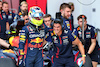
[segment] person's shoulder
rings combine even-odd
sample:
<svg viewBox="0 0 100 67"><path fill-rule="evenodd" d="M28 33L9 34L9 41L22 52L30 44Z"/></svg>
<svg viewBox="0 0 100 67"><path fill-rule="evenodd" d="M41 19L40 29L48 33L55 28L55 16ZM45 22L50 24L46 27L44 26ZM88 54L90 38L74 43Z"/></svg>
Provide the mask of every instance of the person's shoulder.
<svg viewBox="0 0 100 67"><path fill-rule="evenodd" d="M2 15L6 15L6 11L5 13L2 9L1 14Z"/></svg>
<svg viewBox="0 0 100 67"><path fill-rule="evenodd" d="M5 13L7 12L4 12L2 9L1 13Z"/></svg>
<svg viewBox="0 0 100 67"><path fill-rule="evenodd" d="M29 24L27 24L23 26L22 29L25 29L29 27Z"/></svg>
<svg viewBox="0 0 100 67"><path fill-rule="evenodd" d="M90 28L91 27L95 28L93 25L87 24Z"/></svg>
<svg viewBox="0 0 100 67"><path fill-rule="evenodd" d="M22 15L22 12L18 12L18 15Z"/></svg>
<svg viewBox="0 0 100 67"><path fill-rule="evenodd" d="M78 31L79 29L80 31L80 26L78 26L73 29Z"/></svg>
<svg viewBox="0 0 100 67"><path fill-rule="evenodd" d="M65 35L66 34L73 32L72 31L64 29L63 31Z"/></svg>
<svg viewBox="0 0 100 67"><path fill-rule="evenodd" d="M95 27L91 25L87 24L88 29L90 30L91 29L95 29Z"/></svg>
<svg viewBox="0 0 100 67"><path fill-rule="evenodd" d="M16 14L12 11L9 11L10 14L14 15Z"/></svg>

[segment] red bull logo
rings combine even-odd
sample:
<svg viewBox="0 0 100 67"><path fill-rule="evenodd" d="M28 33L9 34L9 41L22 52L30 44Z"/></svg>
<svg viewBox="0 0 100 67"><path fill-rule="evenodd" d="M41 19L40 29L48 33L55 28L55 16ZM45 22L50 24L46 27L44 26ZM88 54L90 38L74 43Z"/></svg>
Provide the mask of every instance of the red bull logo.
<svg viewBox="0 0 100 67"><path fill-rule="evenodd" d="M42 39L38 37L34 39L30 39L32 40L29 42L33 43L32 42L36 43L40 43L43 42L43 37Z"/></svg>

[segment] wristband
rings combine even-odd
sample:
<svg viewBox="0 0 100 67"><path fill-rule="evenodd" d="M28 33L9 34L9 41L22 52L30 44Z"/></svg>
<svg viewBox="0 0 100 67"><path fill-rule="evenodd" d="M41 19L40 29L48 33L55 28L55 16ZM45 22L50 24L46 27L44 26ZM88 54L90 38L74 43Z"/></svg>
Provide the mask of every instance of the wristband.
<svg viewBox="0 0 100 67"><path fill-rule="evenodd" d="M82 55L82 57L86 57L86 55Z"/></svg>

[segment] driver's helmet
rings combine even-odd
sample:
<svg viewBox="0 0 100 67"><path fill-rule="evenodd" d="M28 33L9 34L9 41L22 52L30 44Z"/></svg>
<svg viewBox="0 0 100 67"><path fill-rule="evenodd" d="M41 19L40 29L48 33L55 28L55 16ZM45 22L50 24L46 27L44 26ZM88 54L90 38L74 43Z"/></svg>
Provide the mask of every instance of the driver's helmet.
<svg viewBox="0 0 100 67"><path fill-rule="evenodd" d="M44 13L42 12L40 7L36 6L32 6L34 7L30 7L29 14L29 18L31 22L29 22L35 25L38 26L42 25L43 21L43 17Z"/></svg>

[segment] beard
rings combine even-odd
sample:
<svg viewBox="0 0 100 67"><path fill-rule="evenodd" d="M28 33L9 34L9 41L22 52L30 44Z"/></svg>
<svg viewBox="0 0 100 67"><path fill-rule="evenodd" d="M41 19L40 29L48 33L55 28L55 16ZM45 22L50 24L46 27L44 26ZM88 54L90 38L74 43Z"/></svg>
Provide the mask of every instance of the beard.
<svg viewBox="0 0 100 67"><path fill-rule="evenodd" d="M24 13L28 12L28 10L22 10L23 14Z"/></svg>
<svg viewBox="0 0 100 67"><path fill-rule="evenodd" d="M71 19L71 15L67 15L64 13L63 12L63 17L66 19Z"/></svg>
<svg viewBox="0 0 100 67"><path fill-rule="evenodd" d="M67 17L64 13L63 17L66 19L70 19L71 18Z"/></svg>
<svg viewBox="0 0 100 67"><path fill-rule="evenodd" d="M2 7L0 7L0 11L2 11Z"/></svg>

